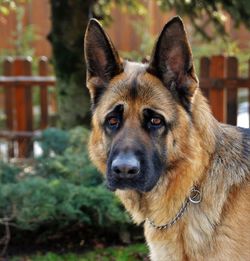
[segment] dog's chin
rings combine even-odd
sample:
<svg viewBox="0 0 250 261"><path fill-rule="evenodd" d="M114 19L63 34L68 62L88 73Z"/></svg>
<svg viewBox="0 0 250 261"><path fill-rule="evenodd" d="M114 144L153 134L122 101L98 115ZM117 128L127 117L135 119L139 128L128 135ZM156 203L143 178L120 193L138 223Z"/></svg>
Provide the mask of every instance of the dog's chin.
<svg viewBox="0 0 250 261"><path fill-rule="evenodd" d="M150 182L144 182L137 180L129 179L131 180L115 179L111 179L107 178L106 183L106 187L111 191L116 191L117 189L122 190L135 190L143 193L148 192L149 192L156 186L158 179Z"/></svg>

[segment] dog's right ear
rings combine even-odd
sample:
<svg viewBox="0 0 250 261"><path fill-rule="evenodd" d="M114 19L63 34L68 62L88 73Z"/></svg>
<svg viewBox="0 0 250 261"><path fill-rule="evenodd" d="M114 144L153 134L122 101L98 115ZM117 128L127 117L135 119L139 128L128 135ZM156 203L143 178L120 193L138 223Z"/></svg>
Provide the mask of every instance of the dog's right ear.
<svg viewBox="0 0 250 261"><path fill-rule="evenodd" d="M85 35L84 45L85 59L87 67L87 78L90 83L88 86L91 95L92 101L97 100L98 96L103 90L109 81L115 76L123 71L122 64L115 48L107 34L104 31L100 23L95 19L90 19ZM91 77L93 79L91 82Z"/></svg>

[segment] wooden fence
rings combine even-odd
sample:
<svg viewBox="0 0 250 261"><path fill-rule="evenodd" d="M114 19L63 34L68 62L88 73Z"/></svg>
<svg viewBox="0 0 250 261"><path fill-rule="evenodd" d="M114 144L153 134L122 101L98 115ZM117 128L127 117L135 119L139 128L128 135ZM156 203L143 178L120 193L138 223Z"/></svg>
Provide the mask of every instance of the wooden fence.
<svg viewBox="0 0 250 261"><path fill-rule="evenodd" d="M7 140L8 144L8 157L26 158L32 155L33 149L33 136L35 135L32 98L34 87L39 87L39 100L40 116L39 129L45 129L48 125L48 111L49 105L48 96L48 86L55 86L55 77L48 76L49 70L49 65L47 57L41 57L38 62L38 76L32 76L32 59L20 57L14 59L10 57L5 59L3 63L3 74L5 75L0 77L0 88L3 88L4 99L4 109L6 121L6 130L0 130L0 138Z"/></svg>
<svg viewBox="0 0 250 261"><path fill-rule="evenodd" d="M238 75L239 69L238 61L236 57L227 57L220 55L218 56L214 56L211 58L205 57L201 58L200 65L200 86L203 91L205 95L208 99L214 116L221 122L230 124L235 125L237 124L238 102L238 92L239 88L244 88L248 89L248 106L249 108L250 97L249 93L250 89L250 59L248 65L248 76L244 78ZM248 115L250 112L250 110L248 109Z"/></svg>
<svg viewBox="0 0 250 261"><path fill-rule="evenodd" d="M3 65L4 71L4 76L0 77L0 88L4 89L5 102L4 106L6 117L6 130L0 132L0 138L4 139L8 141L8 157L26 158L32 155L33 149L33 143L32 139L36 132L34 128L33 117L32 92L35 86L39 86L40 90L40 122L39 129L45 129L48 125L48 86L55 86L55 78L48 76L48 61L46 57L41 57L38 63L39 76L32 76L31 71L31 59L27 58L19 58L15 59L9 58L5 60ZM204 57L200 60L200 86L204 93L207 97L211 106L213 114L219 121L231 124L235 126L237 122L238 102L238 88L248 88L248 105L250 101L250 62L248 70L248 77L244 78L238 76L238 60L234 57L215 56L211 58Z"/></svg>

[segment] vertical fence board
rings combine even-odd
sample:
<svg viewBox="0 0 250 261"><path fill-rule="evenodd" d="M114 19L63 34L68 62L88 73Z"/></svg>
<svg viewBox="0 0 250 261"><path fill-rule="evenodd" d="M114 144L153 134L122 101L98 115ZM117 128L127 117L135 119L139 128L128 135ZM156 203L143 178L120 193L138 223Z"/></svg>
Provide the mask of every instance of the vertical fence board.
<svg viewBox="0 0 250 261"><path fill-rule="evenodd" d="M40 107L41 115L40 124L40 128L43 129L47 127L48 125L48 90L47 86L43 86L41 87L40 88ZM41 57L39 61L39 75L42 76L47 76L48 74L48 61L47 57Z"/></svg>
<svg viewBox="0 0 250 261"><path fill-rule="evenodd" d="M233 125L237 125L237 88L235 89L228 89L227 92L227 123ZM227 60L227 78L230 79L234 79L238 77L238 62L237 58L233 57L228 57Z"/></svg>
<svg viewBox="0 0 250 261"><path fill-rule="evenodd" d="M12 130L13 130L14 126L13 125L13 96L12 91L13 93L12 87L9 87L4 89L5 97L4 99L5 103L5 112L7 117L6 118L6 125L7 129ZM13 59L10 57L9 57L5 59L3 63L3 72L4 76L10 76L12 75L13 65Z"/></svg>
<svg viewBox="0 0 250 261"><path fill-rule="evenodd" d="M14 129L14 120L13 109L14 105L13 94L13 90L12 86L7 87L9 88L4 88L4 103L6 119L6 126L7 130L11 130L10 131ZM13 73L13 59L10 57L8 57L4 60L3 65L3 75L6 76L11 76ZM9 158L13 158L14 156L14 142L12 139L8 141L8 156Z"/></svg>
<svg viewBox="0 0 250 261"><path fill-rule="evenodd" d="M207 57L202 57L200 60L200 78L207 79L205 78L209 78L210 64L210 59ZM208 100L209 98L209 89L203 89L202 91L204 95L205 95Z"/></svg>
<svg viewBox="0 0 250 261"><path fill-rule="evenodd" d="M226 92L225 88L221 89L217 89L212 87L211 85L210 95L210 99L209 99L211 107L213 114L218 121L222 122L226 122L226 97L225 92ZM219 56L213 56L211 60L210 71L210 77L213 79L218 79L225 78L225 57L221 55L217 55Z"/></svg>
<svg viewBox="0 0 250 261"><path fill-rule="evenodd" d="M20 86L15 86L15 101L16 123L16 131L32 131L33 127L32 99L32 92L31 88L25 88L25 86L18 85ZM14 76L27 76L31 75L31 58L16 58L14 61ZM18 157L23 158L29 157L32 151L33 145L30 138L26 137L21 137L23 138L18 138Z"/></svg>

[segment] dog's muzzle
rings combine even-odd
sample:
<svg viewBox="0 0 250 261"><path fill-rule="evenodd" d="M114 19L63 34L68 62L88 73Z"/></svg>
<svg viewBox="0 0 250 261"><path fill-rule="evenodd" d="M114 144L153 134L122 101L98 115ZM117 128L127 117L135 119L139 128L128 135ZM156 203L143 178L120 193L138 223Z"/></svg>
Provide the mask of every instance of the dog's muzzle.
<svg viewBox="0 0 250 261"><path fill-rule="evenodd" d="M156 153L152 152L152 156L145 148L138 149L137 145L137 149L119 148L119 150L116 148L112 150L109 156L107 163L107 174L106 172L107 181L106 185L110 190L114 191L117 189L130 189L139 191L143 192L147 192L151 190L156 184L163 170L164 165L161 163L160 159Z"/></svg>
<svg viewBox="0 0 250 261"><path fill-rule="evenodd" d="M121 179L129 179L133 178L139 174L140 172L140 163L136 156L133 153L129 152L127 153L121 153L116 156L113 160L111 164L111 170L112 176L114 176Z"/></svg>

